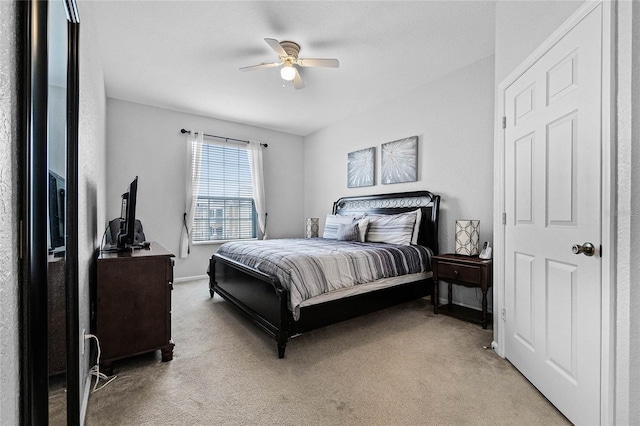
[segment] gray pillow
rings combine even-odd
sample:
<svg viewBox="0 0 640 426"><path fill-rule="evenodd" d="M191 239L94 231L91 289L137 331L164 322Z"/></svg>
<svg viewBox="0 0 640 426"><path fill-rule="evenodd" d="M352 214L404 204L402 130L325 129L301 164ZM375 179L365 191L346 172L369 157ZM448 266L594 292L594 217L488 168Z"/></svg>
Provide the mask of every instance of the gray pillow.
<svg viewBox="0 0 640 426"><path fill-rule="evenodd" d="M339 215L327 214L323 234L323 238L328 239L337 239L337 232L340 224L347 224L352 223L357 218L354 216L345 216Z"/></svg>
<svg viewBox="0 0 640 426"><path fill-rule="evenodd" d="M337 235L337 240L344 241L359 241L359 235L360 235L358 223L353 223L349 224L340 224L338 228Z"/></svg>

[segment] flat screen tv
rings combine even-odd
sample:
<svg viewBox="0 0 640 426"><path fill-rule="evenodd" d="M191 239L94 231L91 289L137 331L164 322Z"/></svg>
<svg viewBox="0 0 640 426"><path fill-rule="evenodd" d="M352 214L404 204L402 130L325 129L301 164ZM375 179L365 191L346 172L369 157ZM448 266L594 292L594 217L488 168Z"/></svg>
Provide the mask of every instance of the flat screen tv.
<svg viewBox="0 0 640 426"><path fill-rule="evenodd" d="M49 173L49 212L50 251L60 251L64 250L65 242L65 180L61 176L50 170Z"/></svg>
<svg viewBox="0 0 640 426"><path fill-rule="evenodd" d="M135 235L136 207L138 176L130 183L127 193L122 194L120 224L120 230L117 239L117 246L118 250L122 250L134 247Z"/></svg>

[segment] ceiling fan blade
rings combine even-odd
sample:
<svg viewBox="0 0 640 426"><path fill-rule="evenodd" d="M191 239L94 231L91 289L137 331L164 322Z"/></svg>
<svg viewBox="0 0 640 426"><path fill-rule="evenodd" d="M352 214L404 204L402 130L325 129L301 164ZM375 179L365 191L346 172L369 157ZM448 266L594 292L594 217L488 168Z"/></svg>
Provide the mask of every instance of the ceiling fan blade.
<svg viewBox="0 0 640 426"><path fill-rule="evenodd" d="M303 81L297 69L297 68L294 67L295 71L295 76L293 82L294 87L296 90L303 89L305 86Z"/></svg>
<svg viewBox="0 0 640 426"><path fill-rule="evenodd" d="M282 64L279 62L275 62L271 63L262 63L258 65L243 67L239 69L242 71L252 71L252 70L268 68L280 66Z"/></svg>
<svg viewBox="0 0 640 426"><path fill-rule="evenodd" d="M305 67L326 67L339 68L339 59L332 59L310 58L301 58L297 60L296 64Z"/></svg>
<svg viewBox="0 0 640 426"><path fill-rule="evenodd" d="M265 42L274 50L279 57L285 57L289 55L286 52L280 44L279 40L268 38L264 38Z"/></svg>

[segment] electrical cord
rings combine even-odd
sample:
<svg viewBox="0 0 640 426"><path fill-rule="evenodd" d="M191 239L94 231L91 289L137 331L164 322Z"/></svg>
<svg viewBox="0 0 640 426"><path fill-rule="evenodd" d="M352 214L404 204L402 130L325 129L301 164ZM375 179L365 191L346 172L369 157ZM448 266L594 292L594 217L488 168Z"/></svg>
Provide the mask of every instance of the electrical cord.
<svg viewBox="0 0 640 426"><path fill-rule="evenodd" d="M110 238L112 237L111 230L111 224L117 219L114 219L108 223L101 239L100 248L100 252L107 253L114 252L118 251L116 243ZM107 241L107 236L109 232L109 241ZM107 247L107 243L110 245Z"/></svg>
<svg viewBox="0 0 640 426"><path fill-rule="evenodd" d="M108 224L105 229L105 230L101 239L100 248L101 252L104 248L106 243L106 238L107 232L110 228L110 224Z"/></svg>
<svg viewBox="0 0 640 426"><path fill-rule="evenodd" d="M112 376L110 377L100 372L99 366L100 362L101 351L99 342L98 337L92 334L85 335L85 339L89 339L91 338L95 339L97 347L97 355L96 364L89 370L90 374L96 377L96 380L92 392L93 393L103 388L117 378L117 375ZM107 380L102 386L98 387L99 380Z"/></svg>

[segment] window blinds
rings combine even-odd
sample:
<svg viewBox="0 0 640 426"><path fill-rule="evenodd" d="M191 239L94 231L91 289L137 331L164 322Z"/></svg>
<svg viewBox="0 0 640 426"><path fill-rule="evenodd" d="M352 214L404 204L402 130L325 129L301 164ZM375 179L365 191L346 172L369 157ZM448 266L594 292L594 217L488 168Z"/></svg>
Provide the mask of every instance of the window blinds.
<svg viewBox="0 0 640 426"><path fill-rule="evenodd" d="M211 143L204 143L202 149L199 181L192 183L198 186L198 194L193 226L193 242L257 238L257 216L254 204L252 182L247 148Z"/></svg>

